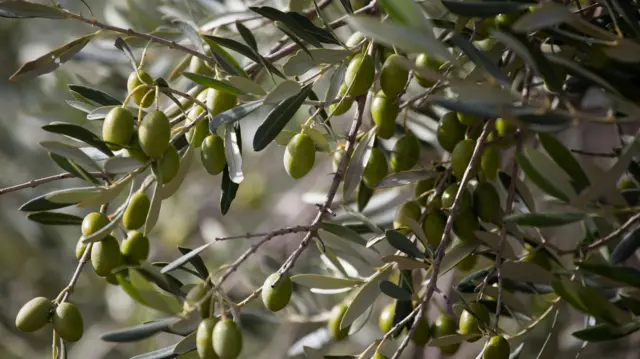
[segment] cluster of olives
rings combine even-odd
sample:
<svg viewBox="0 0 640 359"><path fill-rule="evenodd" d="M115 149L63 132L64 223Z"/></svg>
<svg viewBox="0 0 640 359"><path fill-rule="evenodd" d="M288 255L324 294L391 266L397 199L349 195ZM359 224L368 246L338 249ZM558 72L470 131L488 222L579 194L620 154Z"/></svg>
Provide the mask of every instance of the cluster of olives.
<svg viewBox="0 0 640 359"><path fill-rule="evenodd" d="M20 310L17 315L15 324L18 329L23 332L34 332L44 327L47 323L51 322L55 331L59 337L66 341L74 342L79 340L82 336L83 332L83 321L80 312L76 306L68 302L58 304L45 297L36 297L25 304Z"/></svg>
<svg viewBox="0 0 640 359"><path fill-rule="evenodd" d="M196 345L198 354L201 359L235 359L240 355L243 345L242 333L233 320L226 318L219 320L215 317L210 317L201 321L197 329L196 338Z"/></svg>

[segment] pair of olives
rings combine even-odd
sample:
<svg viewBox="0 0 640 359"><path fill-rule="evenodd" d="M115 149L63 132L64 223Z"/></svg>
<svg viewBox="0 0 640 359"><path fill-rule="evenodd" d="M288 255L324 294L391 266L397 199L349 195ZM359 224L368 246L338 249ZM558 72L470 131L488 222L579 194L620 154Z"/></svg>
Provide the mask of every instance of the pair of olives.
<svg viewBox="0 0 640 359"><path fill-rule="evenodd" d="M415 330L411 338L412 341L415 345L422 346L426 345L429 341L431 337L431 330L427 319L423 317L419 321ZM389 332L393 327L393 321L395 314L396 302L393 302L384 307L379 316L378 323L380 330L384 333Z"/></svg>
<svg viewBox="0 0 640 359"><path fill-rule="evenodd" d="M394 135L396 119L400 111L398 100L398 96L406 86L408 79L408 70L399 63L402 61L402 56L395 54L391 54L385 61L380 72L380 83L381 89L374 97L371 106L371 116L376 126L377 136L384 139L389 139Z"/></svg>
<svg viewBox="0 0 640 359"><path fill-rule="evenodd" d="M44 297L36 297L25 304L17 314L15 324L18 329L23 332L33 332L38 330L45 326L48 322L51 322L55 331L63 340L73 342L77 341L82 337L83 331L83 321L80 312L76 306L68 302L64 302L56 306L52 301Z"/></svg>
<svg viewBox="0 0 640 359"><path fill-rule="evenodd" d="M242 333L235 323L232 319L225 319L219 320L214 317L209 317L201 321L197 329L196 336L196 347L198 354L201 359L235 359L240 355L243 345Z"/></svg>

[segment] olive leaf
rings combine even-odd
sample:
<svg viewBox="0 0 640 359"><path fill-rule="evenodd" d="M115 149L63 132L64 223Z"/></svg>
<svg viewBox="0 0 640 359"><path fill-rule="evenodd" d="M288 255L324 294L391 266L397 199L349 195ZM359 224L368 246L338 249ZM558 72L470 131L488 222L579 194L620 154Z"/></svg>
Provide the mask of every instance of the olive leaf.
<svg viewBox="0 0 640 359"><path fill-rule="evenodd" d="M289 12L285 13L269 6L264 6L260 7L249 7L249 9L275 22L279 22L284 25L284 29L280 29L302 39L315 47L322 47L321 43L336 44L340 44L333 35L333 34L326 30L318 27L311 22L308 18L294 12Z"/></svg>
<svg viewBox="0 0 640 359"><path fill-rule="evenodd" d="M138 341L152 336L158 333L168 330L172 324L176 323L181 319L177 318L168 318L150 322L137 326L119 330L106 333L100 336L101 340L109 342L129 342Z"/></svg>
<svg viewBox="0 0 640 359"><path fill-rule="evenodd" d="M113 153L99 137L90 131L80 126L68 123L60 122L53 122L49 124L42 126L42 129L48 132L60 134L82 141L94 147L109 156L113 156Z"/></svg>
<svg viewBox="0 0 640 359"><path fill-rule="evenodd" d="M454 345L458 344L475 339L477 339L481 334L452 334L450 335L446 335L431 339L427 345L427 346L432 347L441 347L450 345Z"/></svg>
<svg viewBox="0 0 640 359"><path fill-rule="evenodd" d="M469 59L478 66L486 70L488 74L492 76L501 86L505 88L510 86L511 82L501 69L496 64L496 63L483 52L476 47L473 43L466 39L458 33L452 33L451 36L450 41L454 44L461 50L462 50Z"/></svg>
<svg viewBox="0 0 640 359"><path fill-rule="evenodd" d="M523 150L516 153L516 161L529 180L530 180L543 191L557 198L567 202L575 195L575 191L569 182L569 178L564 171L559 168L557 164L552 161L548 157L536 150L528 146L524 146ZM539 172L544 168L544 173Z"/></svg>
<svg viewBox="0 0 640 359"><path fill-rule="evenodd" d="M551 284L555 293L561 297L576 309L612 324L617 324L626 314L616 307L602 294L594 288L584 286L567 278L556 276Z"/></svg>
<svg viewBox="0 0 640 359"><path fill-rule="evenodd" d="M411 184L428 178L434 175L434 172L425 170L418 170L414 171L406 171L394 173L390 175L385 178L378 184L377 188L389 188L403 186Z"/></svg>
<svg viewBox="0 0 640 359"><path fill-rule="evenodd" d="M632 267L615 266L582 262L579 267L585 271L622 283L638 288L640 288L640 270Z"/></svg>
<svg viewBox="0 0 640 359"><path fill-rule="evenodd" d="M626 337L640 330L640 321L634 321L621 325L612 325L603 323L573 332L572 335L579 339L589 342L597 342L614 340Z"/></svg>
<svg viewBox="0 0 640 359"><path fill-rule="evenodd" d="M521 226L546 227L552 227L565 225L584 220L587 216L587 214L579 212L539 212L535 213L522 213L505 216L503 220L506 222L511 222Z"/></svg>
<svg viewBox="0 0 640 359"><path fill-rule="evenodd" d="M292 96L294 96L299 93L302 89L298 82L289 80L284 81L279 83L275 88L271 90L265 98L264 101L265 104L277 104Z"/></svg>
<svg viewBox="0 0 640 359"><path fill-rule="evenodd" d="M36 212L45 211L67 207L77 204L85 200L96 198L100 196L104 191L104 189L99 187L80 187L78 188L70 188L51 192L28 201L19 208L20 211L31 212Z"/></svg>
<svg viewBox="0 0 640 359"><path fill-rule="evenodd" d="M315 67L324 64L336 64L341 62L347 58L351 53L350 51L338 49L310 49L308 52L300 51L289 57L282 67L284 72L288 76L300 76Z"/></svg>
<svg viewBox="0 0 640 359"><path fill-rule="evenodd" d="M356 147L350 160L344 176L343 195L344 198L350 198L353 192L361 181L365 168L369 159L375 138L376 133L375 128L372 128L360 141Z"/></svg>
<svg viewBox="0 0 640 359"><path fill-rule="evenodd" d="M393 255L390 255L382 257L382 261L386 263L396 263L399 269L405 270L424 269L428 268L429 266L428 264L423 262L412 259L408 257Z"/></svg>
<svg viewBox="0 0 640 359"><path fill-rule="evenodd" d="M387 14L394 20L408 27L424 31L433 32L432 26L425 17L422 9L414 0L380 0L379 2L380 6L386 10Z"/></svg>
<svg viewBox="0 0 640 359"><path fill-rule="evenodd" d="M220 209L222 214L225 215L230 208L231 204L235 198L239 185L231 180L229 172L229 167L225 166L223 173L222 182L221 187L222 193L220 201Z"/></svg>
<svg viewBox="0 0 640 359"><path fill-rule="evenodd" d="M547 153L558 165L561 168L570 176L578 192L590 185L590 182L586 174L579 163L567 148L559 141L554 137L548 134L539 133L538 136L540 142Z"/></svg>
<svg viewBox="0 0 640 359"><path fill-rule="evenodd" d="M609 259L612 264L619 264L625 261L633 255L640 246L640 228L636 228L636 229L628 232L624 237L618 244L613 251Z"/></svg>
<svg viewBox="0 0 640 359"><path fill-rule="evenodd" d="M0 17L11 18L36 18L59 19L63 19L67 16L57 8L27 1L17 0L0 1Z"/></svg>
<svg viewBox="0 0 640 359"><path fill-rule="evenodd" d="M190 250L181 256L177 258L162 268L161 273L167 273L181 267L187 263L191 262L192 258L199 256L199 254L207 248L208 248L211 243L207 243L193 250Z"/></svg>
<svg viewBox="0 0 640 359"><path fill-rule="evenodd" d="M517 13L527 9L531 4L524 2L485 1L479 2L463 2L455 0L441 0L442 4L452 13L460 16L485 18L492 17L502 14L506 14Z"/></svg>
<svg viewBox="0 0 640 359"><path fill-rule="evenodd" d="M268 71L282 78L286 77L272 64L268 61L252 51L249 47L232 39L209 35L202 35L202 36L206 43L214 49L214 47L222 50L219 46L222 46L237 52L242 55L259 64L265 64ZM240 70L244 71L240 66Z"/></svg>
<svg viewBox="0 0 640 359"><path fill-rule="evenodd" d="M378 272L369 278L365 284L358 288L356 293L343 316L339 326L341 329L348 327L357 319L368 310L368 309L375 301L380 293L378 285L379 282L386 279L390 274L390 266L382 271Z"/></svg>
<svg viewBox="0 0 640 359"><path fill-rule="evenodd" d="M27 218L32 221L45 225L75 225L77 226L82 224L83 218L76 216L64 213L50 212L37 212L35 213L31 213L27 215Z"/></svg>
<svg viewBox="0 0 640 359"><path fill-rule="evenodd" d="M72 160L76 162L80 165L89 168L93 170L100 171L100 168L91 158L78 148L61 142L55 141L41 141L40 145L50 151L58 155Z"/></svg>
<svg viewBox="0 0 640 359"><path fill-rule="evenodd" d="M230 83L228 81L215 79L209 76L194 73L190 72L183 72L182 75L187 78L198 84L203 86L207 88L212 88L231 94L238 96L247 94L246 92L234 86Z"/></svg>
<svg viewBox="0 0 640 359"><path fill-rule="evenodd" d="M226 124L224 145L226 162L229 169L229 175L232 182L239 184L244 180L244 175L242 171L242 157L237 137L232 124Z"/></svg>
<svg viewBox="0 0 640 359"><path fill-rule="evenodd" d="M100 90L85 86L79 85L69 85L68 87L74 96L80 96L81 98L93 103L104 106L109 106L122 105L122 102L111 95Z"/></svg>
<svg viewBox="0 0 640 359"><path fill-rule="evenodd" d="M361 280L349 279L335 277L322 275L318 274L299 274L291 277L292 282L309 288L324 289L335 289L350 288L364 283Z"/></svg>
<svg viewBox="0 0 640 359"><path fill-rule="evenodd" d="M97 185L101 184L101 182L74 161L62 156L49 152L50 157L59 167L73 175L73 176L84 180L92 184Z"/></svg>
<svg viewBox="0 0 640 359"><path fill-rule="evenodd" d="M230 109L215 116L209 123L209 129L212 134L215 134L218 127L223 124L231 124L236 122L244 118L263 105L262 101L255 101L251 102L248 102L234 107Z"/></svg>
<svg viewBox="0 0 640 359"><path fill-rule="evenodd" d="M380 291L389 297L393 298L398 300L411 301L413 295L405 289L387 280L379 281L379 287Z"/></svg>
<svg viewBox="0 0 640 359"><path fill-rule="evenodd" d="M387 230L385 233L386 238L390 245L396 249L412 257L423 259L426 256L421 252L414 243L409 240L409 239L399 232L395 230Z"/></svg>
<svg viewBox="0 0 640 359"><path fill-rule="evenodd" d="M130 172L135 170L141 167L144 164L137 159L129 157L124 157L114 156L106 160L103 164L103 169L105 173L114 174L121 174Z"/></svg>

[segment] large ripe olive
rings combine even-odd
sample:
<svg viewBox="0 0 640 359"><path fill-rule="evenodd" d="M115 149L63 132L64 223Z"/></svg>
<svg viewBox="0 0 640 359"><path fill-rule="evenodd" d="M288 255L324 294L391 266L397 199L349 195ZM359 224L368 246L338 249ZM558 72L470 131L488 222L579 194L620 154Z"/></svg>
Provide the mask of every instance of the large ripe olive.
<svg viewBox="0 0 640 359"><path fill-rule="evenodd" d="M395 301L389 304L384 307L379 316L378 321L378 325L382 333L387 333L393 326L393 322L395 314L396 303Z"/></svg>
<svg viewBox="0 0 640 359"><path fill-rule="evenodd" d="M122 222L126 230L131 230L138 229L144 225L150 206L150 200L144 192L135 192L132 196L122 218Z"/></svg>
<svg viewBox="0 0 640 359"><path fill-rule="evenodd" d="M128 234L127 239L122 242L121 247L121 253L127 263L136 264L142 261L146 260L149 254L149 247L150 247L148 238L138 231L130 231Z"/></svg>
<svg viewBox="0 0 640 359"><path fill-rule="evenodd" d="M481 121L481 118L477 116L471 114L459 112L458 114L457 112L457 117L460 123L465 126L470 127L471 127L477 124L477 123Z"/></svg>
<svg viewBox="0 0 640 359"><path fill-rule="evenodd" d="M144 153L150 157L157 158L162 156L170 145L171 128L169 120L163 112L156 110L145 115L138 129L138 138L139 144Z"/></svg>
<svg viewBox="0 0 640 359"><path fill-rule="evenodd" d="M367 93L373 82L375 74L375 68L373 60L370 55L358 54L352 58L345 72L345 83L349 89L348 95L353 96L359 96Z"/></svg>
<svg viewBox="0 0 640 359"><path fill-rule="evenodd" d="M418 181L415 186L414 191L414 196L417 202L422 206L426 206L429 195L426 193L433 190L436 184L437 180L436 176L432 177Z"/></svg>
<svg viewBox="0 0 640 359"><path fill-rule="evenodd" d="M384 139L390 139L395 133L395 127L396 119L400 111L398 103L391 97L387 97L384 92L379 91L373 99L370 110L373 121L377 127L376 132L377 136Z"/></svg>
<svg viewBox="0 0 640 359"><path fill-rule="evenodd" d="M48 298L42 297L37 297L32 299L22 306L16 317L15 324L18 330L25 332L32 332L38 330L44 326L49 320L50 315L53 308L53 303Z"/></svg>
<svg viewBox="0 0 640 359"><path fill-rule="evenodd" d="M113 269L122 264L122 258L118 241L113 236L109 235L100 241L94 243L91 250L91 262L97 275L104 277L111 273Z"/></svg>
<svg viewBox="0 0 640 359"><path fill-rule="evenodd" d="M391 54L385 61L382 67L380 75L380 85L382 90L391 100L395 100L399 93L405 88L408 78L408 70L399 63L403 60L402 56L395 54Z"/></svg>
<svg viewBox="0 0 640 359"><path fill-rule="evenodd" d="M207 76L212 76L213 72L207 65L205 61L198 57L194 56L192 56L189 65L189 72Z"/></svg>
<svg viewBox="0 0 640 359"><path fill-rule="evenodd" d="M328 324L329 333L330 333L334 340L339 341L345 339L348 335L350 328L350 326L340 329L340 324L344 315L348 308L345 304L341 303L335 306L334 306L331 312L330 317Z"/></svg>
<svg viewBox="0 0 640 359"><path fill-rule="evenodd" d="M451 184L446 188L442 194L441 199L441 204L443 209L449 209L453 207L456 196L459 189L459 184ZM470 191L466 187L461 195L459 209L460 213L474 210L473 209L473 199Z"/></svg>
<svg viewBox="0 0 640 359"><path fill-rule="evenodd" d="M130 74L128 78L127 85L128 92L130 93L130 98L138 105L144 108L151 106L155 102L155 98L152 88L146 87L153 85L153 78L147 73L141 70L136 73L135 71ZM143 84L148 86L137 88ZM142 102L144 98L144 104ZM139 88L136 90L134 89Z"/></svg>
<svg viewBox="0 0 640 359"><path fill-rule="evenodd" d="M433 211L428 213L423 223L422 227L427 240L428 244L435 248L440 244L443 235L447 220L447 216L440 211Z"/></svg>
<svg viewBox="0 0 640 359"><path fill-rule="evenodd" d="M442 148L449 152L452 152L456 145L465 138L466 127L459 122L455 112L448 112L440 120L437 131L437 139Z"/></svg>
<svg viewBox="0 0 640 359"><path fill-rule="evenodd" d="M212 339L214 327L218 320L214 317L207 318L202 320L198 326L196 336L196 347L198 355L200 359L219 359L213 348L213 339Z"/></svg>
<svg viewBox="0 0 640 359"><path fill-rule="evenodd" d="M285 169L289 176L295 179L303 178L313 167L315 159L315 145L312 139L303 133L295 135L289 142L285 151L283 160Z"/></svg>
<svg viewBox="0 0 640 359"><path fill-rule="evenodd" d="M451 154L451 166L453 175L461 180L470 163L476 144L474 140L469 139L465 139L457 144ZM470 174L472 177L476 175L477 171L477 166Z"/></svg>
<svg viewBox="0 0 640 359"><path fill-rule="evenodd" d="M489 341L485 347L483 352L482 359L508 359L510 356L510 346L508 342L504 337L500 336L492 336Z"/></svg>
<svg viewBox="0 0 640 359"><path fill-rule="evenodd" d="M63 340L71 342L77 341L82 337L83 331L83 320L80 312L76 306L68 302L64 302L57 306L52 318L53 327L55 331Z"/></svg>
<svg viewBox="0 0 640 359"><path fill-rule="evenodd" d="M500 219L502 211L500 197L494 186L490 182L480 181L474 190L473 195L473 204L476 215L483 221L489 223L495 223Z"/></svg>
<svg viewBox="0 0 640 359"><path fill-rule="evenodd" d="M476 302L471 304L469 310L465 309L462 313L459 320L459 330L461 334L478 334L478 337L469 341L472 342L477 341L482 333L482 329L486 327L490 322L490 315L486 307L480 303Z"/></svg>
<svg viewBox="0 0 640 359"><path fill-rule="evenodd" d="M397 141L390 159L390 163L391 169L395 172L407 171L413 168L418 163L420 156L420 145L416 136L409 132Z"/></svg>
<svg viewBox="0 0 640 359"><path fill-rule="evenodd" d="M421 214L421 208L417 201L411 201L405 203L401 205L397 208L393 223L394 229L400 230L402 232L407 232L410 228L406 220L407 218L417 222L419 221Z"/></svg>
<svg viewBox="0 0 640 359"><path fill-rule="evenodd" d="M441 314L437 319L431 329L431 333L433 338L437 338L450 335L456 334L457 327L454 319L446 314ZM451 355L455 354L458 350L460 344L452 344L439 347L441 352L446 355Z"/></svg>
<svg viewBox="0 0 640 359"><path fill-rule="evenodd" d="M482 229L478 220L475 214L471 211L466 211L464 212L460 212L456 217L453 224L453 230L460 240L464 242L474 242L477 238L474 232Z"/></svg>
<svg viewBox="0 0 640 359"><path fill-rule="evenodd" d="M268 310L275 312L282 310L289 302L291 298L293 290L293 286L291 280L288 275L284 274L275 287L272 286L280 276L280 273L274 273L266 279L263 285L261 294L263 303Z"/></svg>
<svg viewBox="0 0 640 359"><path fill-rule="evenodd" d="M214 116L231 109L236 106L237 102L237 96L223 91L211 88L208 92L206 104L209 109L210 113Z"/></svg>
<svg viewBox="0 0 640 359"><path fill-rule="evenodd" d="M388 166L386 157L383 151L379 147L374 147L371 152L370 156L364 170L363 176L363 180L366 185L371 189L375 189L378 184L387 176L388 172Z"/></svg>
<svg viewBox="0 0 640 359"><path fill-rule="evenodd" d="M107 115L104 120L102 128L102 136L104 141L108 143L112 143L120 146L124 146L128 145L134 132L134 127L135 121L132 114L125 108L119 106L112 109Z"/></svg>
<svg viewBox="0 0 640 359"><path fill-rule="evenodd" d="M212 335L213 347L215 352L220 359L235 359L240 355L243 345L242 333L238 328L233 320L229 319L224 319L215 324Z"/></svg>
<svg viewBox="0 0 640 359"><path fill-rule="evenodd" d="M438 70L442 64L440 61L424 53L417 56L415 63L416 67L420 69L421 68L433 70ZM434 81L428 78L424 78L416 74L415 77L416 81L420 86L425 88L429 88L435 85Z"/></svg>
<svg viewBox="0 0 640 359"><path fill-rule="evenodd" d="M426 318L422 317L419 321L415 330L411 338L414 344L419 345L417 346L422 346L426 345L429 341L431 337L431 333L430 326Z"/></svg>
<svg viewBox="0 0 640 359"><path fill-rule="evenodd" d="M485 176L484 177L491 180L496 178L501 164L501 159L500 152L497 146L491 145L486 147L482 154L480 162L481 173Z"/></svg>
<svg viewBox="0 0 640 359"><path fill-rule="evenodd" d="M340 102L331 104L330 108L330 112L335 116L341 115L345 113L352 107L354 100L352 99L344 99ZM348 89L347 85L343 83L339 88L338 97L342 97L346 96L347 89Z"/></svg>
<svg viewBox="0 0 640 359"><path fill-rule="evenodd" d="M204 140L201 147L201 161L206 171L212 175L216 175L222 172L227 164L224 148L224 140L220 137L216 135L209 135Z"/></svg>

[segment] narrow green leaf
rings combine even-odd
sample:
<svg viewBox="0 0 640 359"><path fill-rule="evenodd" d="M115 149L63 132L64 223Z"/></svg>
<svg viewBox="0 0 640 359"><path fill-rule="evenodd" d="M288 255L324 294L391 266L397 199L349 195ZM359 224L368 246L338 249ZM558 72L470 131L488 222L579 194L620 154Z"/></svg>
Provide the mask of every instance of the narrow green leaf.
<svg viewBox="0 0 640 359"><path fill-rule="evenodd" d="M380 293L378 283L383 280L387 279L390 274L390 268L388 268L383 271L375 274L363 285L358 289L343 317L339 326L341 328L345 328L349 326L357 319L368 310L375 301Z"/></svg>
<svg viewBox="0 0 640 359"><path fill-rule="evenodd" d="M350 160L345 174L343 188L343 196L345 199L349 199L356 188L361 181L364 171L369 159L372 150L376 132L373 127L360 141L356 147Z"/></svg>
<svg viewBox="0 0 640 359"><path fill-rule="evenodd" d="M17 0L14 1L8 0L0 2L0 17L11 18L36 18L59 19L64 19L65 15L57 8L27 1Z"/></svg>
<svg viewBox="0 0 640 359"><path fill-rule="evenodd" d="M122 101L121 101L110 95L100 90L80 85L68 85L71 92L99 105L105 106L109 106L122 105Z"/></svg>
<svg viewBox="0 0 640 359"><path fill-rule="evenodd" d="M524 204L530 212L536 212L535 201L529 189L524 182L517 178L516 179L515 190L516 198ZM506 191L510 188L512 179L510 175L501 171L498 173L500 182Z"/></svg>
<svg viewBox="0 0 640 359"><path fill-rule="evenodd" d="M452 335L447 335L431 339L427 345L430 347L441 347L450 345L454 345L466 342L467 341L474 341L481 336L478 334L450 334Z"/></svg>
<svg viewBox="0 0 640 359"><path fill-rule="evenodd" d="M385 233L386 238L390 245L396 249L412 257L421 259L425 257L423 253L419 250L417 246L406 237L399 232L395 230L386 230Z"/></svg>
<svg viewBox="0 0 640 359"><path fill-rule="evenodd" d="M210 245L210 243L208 243L188 252L177 258L167 265L161 269L161 273L167 273L172 271L177 268L181 267L187 263L191 262L192 258L196 257Z"/></svg>
<svg viewBox="0 0 640 359"><path fill-rule="evenodd" d="M75 162L64 157L51 152L48 152L50 157L58 166L72 175L77 178L83 179L92 184L97 185L102 183L97 179Z"/></svg>
<svg viewBox="0 0 640 359"><path fill-rule="evenodd" d="M102 140L96 135L90 131L80 126L68 123L60 122L53 122L49 124L42 126L42 129L48 132L60 134L82 141L99 150L108 156L113 156L112 152Z"/></svg>
<svg viewBox="0 0 640 359"><path fill-rule="evenodd" d="M218 127L223 124L231 124L236 122L242 119L263 105L263 101L253 101L236 106L233 108L217 115L209 122L209 129L211 133L215 133Z"/></svg>
<svg viewBox="0 0 640 359"><path fill-rule="evenodd" d="M133 269L129 269L129 278L132 285L138 293L151 308L170 314L174 315L178 313L182 310L182 306L176 298L161 292L155 287L149 281L140 271Z"/></svg>
<svg viewBox="0 0 640 359"><path fill-rule="evenodd" d="M65 101L68 105L76 109L86 113L90 113L96 109L97 107L92 104L89 104L85 102L81 101L74 101L68 100L66 101Z"/></svg>
<svg viewBox="0 0 640 359"><path fill-rule="evenodd" d="M609 259L612 264L619 264L625 261L633 255L640 246L640 228L636 228L636 229L628 232L624 237L618 244L613 251Z"/></svg>
<svg viewBox="0 0 640 359"><path fill-rule="evenodd" d="M176 354L174 352L177 346L177 344L171 346L163 348L150 352L132 357L129 359L171 359L176 357Z"/></svg>
<svg viewBox="0 0 640 359"><path fill-rule="evenodd" d="M319 229L321 229L334 234L340 237L348 240L354 243L362 246L366 246L366 240L363 238L356 232L351 229L338 224L331 223L327 222L320 223Z"/></svg>
<svg viewBox="0 0 640 359"><path fill-rule="evenodd" d="M464 37L457 33L451 33L451 40L456 46L462 50L469 59L478 66L486 70L487 73L503 87L508 87L512 83L509 79L497 65L497 64L484 53Z"/></svg>
<svg viewBox="0 0 640 359"><path fill-rule="evenodd" d="M31 213L27 215L28 219L41 224L46 225L81 225L83 218L76 216L64 213L50 212L38 212L36 213Z"/></svg>
<svg viewBox="0 0 640 359"><path fill-rule="evenodd" d="M423 262L412 259L404 256L389 255L382 258L382 261L386 263L396 263L399 269L405 270L424 269L428 268L429 266L428 264Z"/></svg>
<svg viewBox="0 0 640 359"><path fill-rule="evenodd" d="M521 17L513 24L512 29L517 32L524 33L531 33L546 28L552 27L572 20L573 15L567 7L557 4L549 2L535 7L535 10L526 14Z"/></svg>
<svg viewBox="0 0 640 359"><path fill-rule="evenodd" d="M616 281L639 288L640 288L640 270L632 267L627 267L587 263L584 262L580 264L580 268L584 270L607 278Z"/></svg>
<svg viewBox="0 0 640 359"><path fill-rule="evenodd" d="M389 297L398 300L411 301L412 297L411 293L406 290L387 280L379 281L379 287L380 291Z"/></svg>
<svg viewBox="0 0 640 359"><path fill-rule="evenodd" d="M184 256L194 251L198 251L196 254L189 257L189 261L199 274L202 279L209 277L209 272L204 262L199 254L203 249L200 249L205 246L201 246L193 250L183 247L178 247L178 249ZM162 274L166 271L163 269Z"/></svg>
<svg viewBox="0 0 640 359"><path fill-rule="evenodd" d="M543 155L538 151L527 146L523 150L516 153L516 161L527 177L531 181L542 190L548 194L569 203L570 197L566 191L573 190L568 183L564 183L564 178L556 176L552 179L549 175L550 168L557 168L556 164L552 162L549 158ZM540 172L544 168L544 174ZM546 167L550 163L551 167ZM561 183L564 189L561 189ZM564 172L561 174L566 176Z"/></svg>
<svg viewBox="0 0 640 359"><path fill-rule="evenodd" d="M239 185L230 180L229 169L227 165L223 172L222 183L221 187L222 193L220 201L220 209L222 214L225 215L229 210L232 203L235 198Z"/></svg>
<svg viewBox="0 0 640 359"><path fill-rule="evenodd" d="M566 225L583 220L588 217L586 213L578 212L539 212L535 213L524 213L512 214L504 217L504 222L511 222L521 226L546 227L552 227Z"/></svg>
<svg viewBox="0 0 640 359"><path fill-rule="evenodd" d="M77 162L80 165L89 168L93 170L99 171L100 167L87 155L78 148L61 142L55 141L43 141L39 143L41 146L54 153Z"/></svg>
<svg viewBox="0 0 640 359"><path fill-rule="evenodd" d="M219 37L211 35L203 35L203 38L208 45L213 49L214 47L219 49L218 51L222 50L220 46L227 48L236 52L242 55L259 64L265 63L267 67L268 71L273 73L280 77L284 78L284 75L273 65L268 61L266 59L262 59L247 46L243 44L232 39ZM240 66L240 70L244 71ZM246 77L246 72L244 76Z"/></svg>
<svg viewBox="0 0 640 359"><path fill-rule="evenodd" d="M452 13L460 16L485 18L492 17L502 14L506 14L517 13L527 9L532 4L530 3L514 1L515 2L495 1L465 2L454 0L441 0L442 4Z"/></svg>
<svg viewBox="0 0 640 359"><path fill-rule="evenodd" d="M313 68L323 64L336 64L345 60L351 53L350 51L338 49L311 49L307 52L303 51L298 51L287 59L282 68L284 72L287 76L301 76Z"/></svg>
<svg viewBox="0 0 640 359"><path fill-rule="evenodd" d="M597 342L614 340L626 337L640 330L640 321L634 321L621 325L599 324L572 333L572 335L579 339L589 342Z"/></svg>
<svg viewBox="0 0 640 359"><path fill-rule="evenodd" d="M121 174L130 172L135 170L141 167L144 164L137 159L129 157L121 157L115 156L110 158L104 162L103 167L105 173L114 174Z"/></svg>
<svg viewBox="0 0 640 359"><path fill-rule="evenodd" d="M388 176L380 182L376 188L389 188L408 185L428 178L434 175L434 172L430 171L422 170L418 170L416 171L408 171L395 173Z"/></svg>
<svg viewBox="0 0 640 359"><path fill-rule="evenodd" d="M559 141L554 137L552 135L539 133L538 137L543 147L547 153L558 165L561 168L572 178L578 192L590 185L590 182L586 174L579 163L567 148Z"/></svg>
<svg viewBox="0 0 640 359"><path fill-rule="evenodd" d="M242 90L237 88L227 81L223 80L218 80L211 77L194 73L188 72L183 72L182 75L187 78L198 84L208 88L212 88L231 94L238 96L248 94Z"/></svg>
<svg viewBox="0 0 640 359"><path fill-rule="evenodd" d="M171 325L179 321L179 318L169 318L147 323L137 326L106 333L101 336L101 340L109 342L133 342L148 338L158 333L168 330Z"/></svg>
<svg viewBox="0 0 640 359"><path fill-rule="evenodd" d="M118 37L115 41L114 46L119 50L125 54L125 55L128 59L134 71L137 71L137 67L138 67L136 59L131 49L124 39L120 37Z"/></svg>
<svg viewBox="0 0 640 359"><path fill-rule="evenodd" d="M266 6L261 7L250 7L249 9L275 22L279 22L285 25L290 32L296 36L306 41L316 47L322 47L321 43L336 44L340 44L331 33L314 25L308 18L294 12L289 12L285 13L274 8Z"/></svg>
<svg viewBox="0 0 640 359"><path fill-rule="evenodd" d="M277 85L274 89L271 90L264 100L264 104L277 104L292 96L294 96L299 93L302 89L298 82L289 80L285 80Z"/></svg>
<svg viewBox="0 0 640 359"><path fill-rule="evenodd" d="M205 42L211 50L212 55L216 60L222 66L224 70L230 74L239 76L248 77L246 72L234 57L220 46L218 41L214 40L212 36L202 35L201 36ZM224 39L226 40L235 42L235 41L228 39ZM226 47L228 46L222 45Z"/></svg>
<svg viewBox="0 0 640 359"><path fill-rule="evenodd" d="M107 188L103 190L100 196L91 199L85 200L78 204L78 207L91 207L98 206L111 201L117 198L127 185L131 182L133 182L133 178L129 177L113 185L108 186Z"/></svg>
<svg viewBox="0 0 640 359"><path fill-rule="evenodd" d="M554 291L557 294L575 308L585 313L613 324L616 324L621 317L621 311L607 300L605 296L593 288L583 286L576 282L569 280L568 278L556 276L551 284Z"/></svg>

